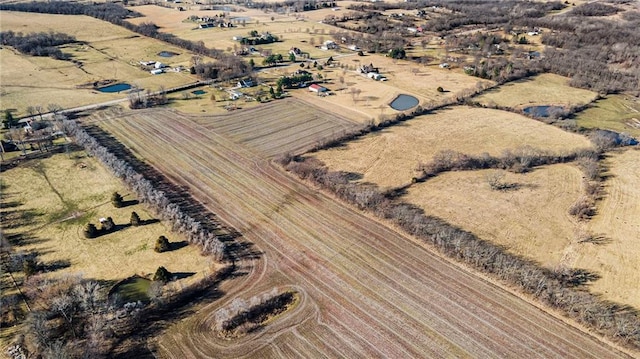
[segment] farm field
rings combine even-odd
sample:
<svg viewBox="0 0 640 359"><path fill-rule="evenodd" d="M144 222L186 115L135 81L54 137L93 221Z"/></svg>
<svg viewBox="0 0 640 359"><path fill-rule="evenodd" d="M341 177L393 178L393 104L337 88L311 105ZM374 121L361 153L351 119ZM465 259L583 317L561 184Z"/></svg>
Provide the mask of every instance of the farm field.
<svg viewBox="0 0 640 359"><path fill-rule="evenodd" d="M439 217L452 224L477 235L482 239L504 246L512 253L534 260L549 268L555 268L563 263L564 249L573 242L579 223L568 214L568 208L583 194L582 183L582 173L577 167L569 164L560 164L537 168L531 172L522 174L504 172L505 177L500 182L519 185L520 188L505 191L491 190L486 177L494 174L496 170L445 172L422 183L412 184L403 200L416 205L423 209L427 215Z"/></svg>
<svg viewBox="0 0 640 359"><path fill-rule="evenodd" d="M321 151L312 155L325 163L332 170L339 170L359 173L363 175L361 181L374 183L382 187L394 187L409 183L417 173L416 169L419 163L426 163L432 160L433 156L442 150L453 150L467 154L483 154L500 155L505 149L514 149L521 146L529 146L558 153L564 153L592 146L584 136L573 134L514 113L498 110L458 106L443 109L431 114L417 117L398 126L373 133L348 143L344 146Z"/></svg>
<svg viewBox="0 0 640 359"><path fill-rule="evenodd" d="M101 93L90 88L81 89L76 86L102 80L111 79L154 91L158 90L161 86L168 88L195 82L197 78L187 73L168 72L160 75L153 75L139 67L138 61L161 60L170 66L189 65L191 56L188 52L153 39L142 37L123 28L90 17L73 15L28 14L2 11L2 31L12 30L26 33L47 31L62 32L73 36L86 44L69 44L60 47L62 51L71 55L72 59L82 62L81 68L70 61L57 60L47 57L35 57L20 54L4 46L0 51L0 76L2 80L3 107L17 109L13 116L23 116L27 106L41 105L45 108L51 102L67 108L107 101L125 97L124 94ZM158 56L157 53L164 50L180 54L166 60Z"/></svg>
<svg viewBox="0 0 640 359"><path fill-rule="evenodd" d="M236 229L262 254L259 260L244 260L239 264L246 273L221 287L227 294L224 300L207 306L169 329L154 342L161 358L257 356L297 358L304 355L316 357L414 357L418 356L493 357L626 357L620 353L511 294L440 258L418 243L308 187L233 141L192 121L176 121L170 116L157 116L151 111L100 122L102 126L179 184L187 186L194 196ZM262 331L237 341L217 340L211 332L214 311L239 296L245 298L274 286L294 286L303 298L297 308Z"/></svg>
<svg viewBox="0 0 640 359"><path fill-rule="evenodd" d="M268 157L273 157L287 153L298 154L307 150L320 140L355 128L357 124L344 118L329 114L314 106L293 98L286 98L246 110L240 110L214 117L198 117L193 119L207 129L224 136L253 150L258 154Z"/></svg>
<svg viewBox="0 0 640 359"><path fill-rule="evenodd" d="M185 239L174 233L165 223L155 220L153 215L141 204L132 203L122 208L115 208L109 200L114 190L124 195L125 202L133 200L123 185L93 158L87 157L81 152L71 152L71 158L64 154L58 154L46 159L32 160L18 167L2 172L4 202L11 203L12 207L3 208L3 227L4 235L10 237L15 250L38 253L38 260L46 267L56 267L54 275L81 273L84 277L99 280L116 281L135 274L142 275L154 273L158 266L164 266L171 271L184 273L187 277L181 282L188 283L201 278L196 274L211 270L209 259L200 255L197 248L188 246L161 254L153 251L156 239L163 234L172 242L186 245ZM100 227L99 221L101 217L112 217L117 226L123 226L117 231L87 240L83 234L85 224L90 222ZM131 211L136 211L142 220L154 220L137 228L129 226Z"/></svg>
<svg viewBox="0 0 640 359"><path fill-rule="evenodd" d="M601 128L629 134L636 138L640 138L640 101L636 98L626 95L620 94L614 94L612 95L607 95L606 98L595 101L592 106L576 114L576 119L578 126L589 128Z"/></svg>
<svg viewBox="0 0 640 359"><path fill-rule="evenodd" d="M502 85L495 89L490 90L475 98L479 102L483 104L520 109L530 106L539 105L554 105L567 107L586 104L596 99L597 94L591 91L568 86L568 78L553 74L542 74L534 77L516 81Z"/></svg>
<svg viewBox="0 0 640 359"><path fill-rule="evenodd" d="M608 298L640 308L640 247L638 243L640 236L640 192L640 150L628 150L621 153L614 153L605 162L610 176L605 182L605 198L597 205L597 214L586 226L593 233L601 236L602 243L588 244L576 247L572 257L574 266L587 269L601 274L602 278L592 284L591 289Z"/></svg>

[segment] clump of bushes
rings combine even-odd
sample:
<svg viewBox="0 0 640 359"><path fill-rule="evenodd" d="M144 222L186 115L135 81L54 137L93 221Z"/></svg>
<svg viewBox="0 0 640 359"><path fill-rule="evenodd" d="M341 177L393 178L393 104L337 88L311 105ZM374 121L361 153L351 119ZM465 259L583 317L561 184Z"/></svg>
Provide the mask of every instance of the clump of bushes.
<svg viewBox="0 0 640 359"><path fill-rule="evenodd" d="M438 88L437 86L437 92L441 93L445 92L444 91L443 87L439 86Z"/></svg>
<svg viewBox="0 0 640 359"><path fill-rule="evenodd" d="M170 248L170 244L167 238L163 235L161 235L157 240L154 248L155 252L161 253L164 252L168 251Z"/></svg>

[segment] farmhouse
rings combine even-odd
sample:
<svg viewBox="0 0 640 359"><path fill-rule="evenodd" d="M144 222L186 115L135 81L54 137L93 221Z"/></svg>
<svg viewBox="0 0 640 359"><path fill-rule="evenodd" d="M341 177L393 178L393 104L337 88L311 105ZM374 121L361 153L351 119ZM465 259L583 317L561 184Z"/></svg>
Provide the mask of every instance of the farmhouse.
<svg viewBox="0 0 640 359"><path fill-rule="evenodd" d="M327 88L324 87L316 84L313 84L309 86L309 91L319 93L317 94L323 93L327 91Z"/></svg>
<svg viewBox="0 0 640 359"><path fill-rule="evenodd" d="M338 49L338 46L334 41L328 40L324 42L324 43L321 47L321 49L327 51L325 50L334 49Z"/></svg>

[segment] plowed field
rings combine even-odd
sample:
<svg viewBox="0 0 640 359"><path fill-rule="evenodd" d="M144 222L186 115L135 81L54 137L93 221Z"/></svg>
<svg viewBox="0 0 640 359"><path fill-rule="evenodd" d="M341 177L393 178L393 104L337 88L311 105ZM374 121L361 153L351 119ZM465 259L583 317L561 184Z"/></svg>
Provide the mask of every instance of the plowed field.
<svg viewBox="0 0 640 359"><path fill-rule="evenodd" d="M152 112L141 112L136 115L102 122L104 127L159 169L179 183L188 186L194 196L240 232L263 253L260 259L242 262L247 274L229 282L222 288L226 293L225 298L202 309L198 313L169 328L157 342L162 358L234 357L382 357L400 358L417 357L514 357L613 358L626 356L511 294L440 258L416 242L306 186L239 144L192 121L176 121L171 117ZM217 340L211 329L213 311L237 296L246 298L269 287L294 285L303 298L295 310L272 323L265 329L236 341Z"/></svg>

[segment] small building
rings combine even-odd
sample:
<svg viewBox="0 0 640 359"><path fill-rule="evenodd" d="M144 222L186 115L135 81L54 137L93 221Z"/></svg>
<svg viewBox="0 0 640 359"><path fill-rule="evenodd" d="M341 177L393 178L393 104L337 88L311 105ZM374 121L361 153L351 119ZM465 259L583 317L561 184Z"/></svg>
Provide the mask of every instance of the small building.
<svg viewBox="0 0 640 359"><path fill-rule="evenodd" d="M243 88L247 88L255 86L255 85L252 79L246 78L248 79L243 79L237 82L237 87Z"/></svg>
<svg viewBox="0 0 640 359"><path fill-rule="evenodd" d="M325 41L321 47L322 50L338 49L339 47L334 41L328 40L326 41Z"/></svg>
<svg viewBox="0 0 640 359"><path fill-rule="evenodd" d="M384 76L378 73L374 72L370 72L366 75L370 78L377 81L383 81L381 80L385 77Z"/></svg>
<svg viewBox="0 0 640 359"><path fill-rule="evenodd" d="M154 75L156 75L164 73L164 70L160 68L157 68L150 71L150 73Z"/></svg>
<svg viewBox="0 0 640 359"><path fill-rule="evenodd" d="M319 94L327 91L327 88L324 87L316 84L313 84L309 86L309 91L314 92Z"/></svg>
<svg viewBox="0 0 640 359"><path fill-rule="evenodd" d="M450 68L450 65L447 63L442 63L438 65L440 66L439 67L444 69L449 68Z"/></svg>
<svg viewBox="0 0 640 359"><path fill-rule="evenodd" d="M156 70L157 69L161 69L165 67L166 67L166 65L160 62L155 62L154 66Z"/></svg>

